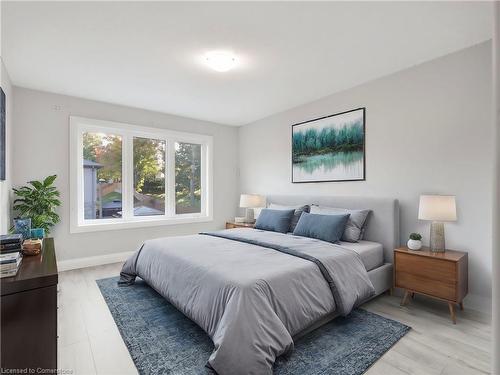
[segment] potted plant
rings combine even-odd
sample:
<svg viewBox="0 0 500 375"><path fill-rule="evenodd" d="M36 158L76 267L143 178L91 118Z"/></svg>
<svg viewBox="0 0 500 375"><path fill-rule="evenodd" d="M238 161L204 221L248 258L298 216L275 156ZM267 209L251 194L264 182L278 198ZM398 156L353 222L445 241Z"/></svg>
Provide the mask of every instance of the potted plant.
<svg viewBox="0 0 500 375"><path fill-rule="evenodd" d="M418 233L411 233L408 240L407 245L410 250L420 250L422 247L422 241L421 243L422 236Z"/></svg>
<svg viewBox="0 0 500 375"><path fill-rule="evenodd" d="M52 175L47 177L42 181L29 181L28 184L19 188L12 188L16 197L13 203L13 208L17 213L19 218L30 218L32 230L41 229L48 234L53 226L60 221L59 215L55 211L61 203L59 199L60 193L53 184L58 175Z"/></svg>

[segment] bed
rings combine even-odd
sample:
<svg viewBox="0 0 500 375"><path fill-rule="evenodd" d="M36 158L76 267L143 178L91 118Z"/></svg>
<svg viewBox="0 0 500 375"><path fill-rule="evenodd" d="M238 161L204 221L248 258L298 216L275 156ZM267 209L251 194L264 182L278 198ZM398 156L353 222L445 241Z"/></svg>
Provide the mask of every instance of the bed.
<svg viewBox="0 0 500 375"><path fill-rule="evenodd" d="M398 206L396 200L337 197L270 196L269 201L284 205L316 204L344 208L369 208L373 210L362 242L357 244L334 244L309 238L245 228L203 233L198 235L163 238L146 241L143 245L125 264L121 273L120 285L131 285L137 276L141 278L204 330L214 342L214 350L207 362L207 366L219 374L271 374L275 359L293 349L293 340L339 315L348 315L352 309L390 288L392 284L392 251L397 243L398 223Z"/></svg>

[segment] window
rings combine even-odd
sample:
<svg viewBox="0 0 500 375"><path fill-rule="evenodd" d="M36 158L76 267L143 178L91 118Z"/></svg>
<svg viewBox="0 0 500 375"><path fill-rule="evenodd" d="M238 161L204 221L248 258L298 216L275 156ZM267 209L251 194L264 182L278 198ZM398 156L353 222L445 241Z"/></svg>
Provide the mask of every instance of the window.
<svg viewBox="0 0 500 375"><path fill-rule="evenodd" d="M122 172L122 137L111 134L83 132L83 158L82 162L83 170L84 219L98 219L116 217L121 216L122 206L121 188Z"/></svg>
<svg viewBox="0 0 500 375"><path fill-rule="evenodd" d="M176 214L193 213L201 213L201 145L191 143L175 142L175 172Z"/></svg>
<svg viewBox="0 0 500 375"><path fill-rule="evenodd" d="M125 228L132 227L207 221L212 220L212 157L212 136L184 133L70 116L71 172L71 232L77 232Z"/></svg>
<svg viewBox="0 0 500 375"><path fill-rule="evenodd" d="M162 140L147 138L133 137L133 167L134 195L134 216L144 216L165 215L165 199L166 195L165 176L166 144L166 140Z"/></svg>

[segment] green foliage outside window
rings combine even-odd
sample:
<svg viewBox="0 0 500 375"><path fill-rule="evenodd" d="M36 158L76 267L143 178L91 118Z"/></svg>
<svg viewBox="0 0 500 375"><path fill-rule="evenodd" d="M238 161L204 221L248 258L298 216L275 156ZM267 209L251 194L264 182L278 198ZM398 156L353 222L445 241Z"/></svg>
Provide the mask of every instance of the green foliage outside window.
<svg viewBox="0 0 500 375"><path fill-rule="evenodd" d="M175 175L176 213L200 212L201 198L201 145L181 142L176 144L175 157ZM165 193L164 184L165 162L164 158L165 152L165 141L146 138L133 138L134 189L139 193L163 198ZM97 170L97 179L109 182L120 182L122 169L122 140L119 136L96 133L83 133L83 158L97 163L103 166Z"/></svg>
<svg viewBox="0 0 500 375"><path fill-rule="evenodd" d="M176 201L176 212L181 213L200 212L201 196L201 146L197 144L185 143L179 143L176 145L175 162L175 179Z"/></svg>
<svg viewBox="0 0 500 375"><path fill-rule="evenodd" d="M98 169L97 174L98 180L115 181L121 181L122 175L122 141L121 137L113 135L106 135L98 133L87 133L89 132L83 134L83 158L100 164L104 167Z"/></svg>
<svg viewBox="0 0 500 375"><path fill-rule="evenodd" d="M165 155L165 141L146 138L134 138L133 145L134 181L135 191L147 194L154 192L151 190L157 190L164 193L164 179L157 177L161 174L164 175Z"/></svg>

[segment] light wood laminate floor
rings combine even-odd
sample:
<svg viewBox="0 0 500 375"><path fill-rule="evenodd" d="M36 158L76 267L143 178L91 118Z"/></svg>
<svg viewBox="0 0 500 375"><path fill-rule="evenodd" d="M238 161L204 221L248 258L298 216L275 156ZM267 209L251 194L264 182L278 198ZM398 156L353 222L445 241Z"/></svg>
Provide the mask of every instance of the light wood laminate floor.
<svg viewBox="0 0 500 375"><path fill-rule="evenodd" d="M383 295L367 303L362 307L368 310L411 326L413 329L366 372L370 375L409 374L431 375L436 374L486 374L490 372L490 337L491 325L489 316L470 310L457 311L457 325L451 325L447 304L416 296L407 307L399 307L399 297ZM59 275L58 312L58 323L59 339L58 352L59 368L73 370L73 374L138 374L136 369L96 283L95 280L118 275L121 268L121 263L107 265L63 272Z"/></svg>

